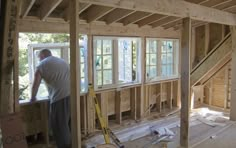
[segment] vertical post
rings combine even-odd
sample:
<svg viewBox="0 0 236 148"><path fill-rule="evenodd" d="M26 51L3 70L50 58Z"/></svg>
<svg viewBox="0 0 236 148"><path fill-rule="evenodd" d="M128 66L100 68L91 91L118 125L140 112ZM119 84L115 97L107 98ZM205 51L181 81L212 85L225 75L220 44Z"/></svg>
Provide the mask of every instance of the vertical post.
<svg viewBox="0 0 236 148"><path fill-rule="evenodd" d="M232 44L232 71L231 78L232 76L231 81L231 91L230 108L230 120L236 121L236 26L232 26L231 28Z"/></svg>
<svg viewBox="0 0 236 148"><path fill-rule="evenodd" d="M70 132L72 132L72 148L80 148L81 146L81 135L80 116L80 63L79 65L80 61L79 40L79 27L78 29L79 23L79 18L78 14L79 10L79 0L70 0L70 51L71 49L70 55L71 59L70 60L70 69L71 89L71 128L74 129Z"/></svg>
<svg viewBox="0 0 236 148"><path fill-rule="evenodd" d="M136 87L132 88L130 90L131 95L129 96L131 96L130 99L131 115L131 118L135 120L136 120L136 105L137 91Z"/></svg>
<svg viewBox="0 0 236 148"><path fill-rule="evenodd" d="M1 72L0 77L1 75L0 82L0 114L5 114L15 112L15 101L14 97L18 98L18 75L17 70L18 72L17 65L17 60L16 56L18 56L17 51L18 53L17 42L18 33L17 30L17 24L19 8L18 1L12 0L8 0L10 1L4 1L3 5L5 12L0 15L4 15L3 18L4 26L0 26L5 30L1 33L3 33L3 37L2 41L3 41L1 52L1 59L0 57L1 62L0 69ZM13 84L14 81L14 86Z"/></svg>
<svg viewBox="0 0 236 148"><path fill-rule="evenodd" d="M122 92L118 91L116 92L115 101L115 107L116 121L118 124L121 124L122 120L122 116L121 105L121 95L120 97L121 93Z"/></svg>
<svg viewBox="0 0 236 148"><path fill-rule="evenodd" d="M181 118L180 137L180 145L184 147L188 147L189 142L189 122L190 102L190 57L191 37L191 19L189 18L184 18L183 21L182 37L181 44L182 51L181 52L182 56L181 57Z"/></svg>
<svg viewBox="0 0 236 148"><path fill-rule="evenodd" d="M225 96L224 105L224 109L228 109L227 108L228 104L227 106L228 102L228 96L229 90L228 92L229 88L229 65L226 65L225 70L225 82L224 87L225 85Z"/></svg>
<svg viewBox="0 0 236 148"><path fill-rule="evenodd" d="M87 121L88 125L88 133L90 133L94 132L95 128L95 111L94 102L93 98L89 97L89 95L87 95L87 112L88 110L87 116L88 114L87 118L88 122ZM93 84L93 54L92 50L93 52L92 46L93 42L92 44L92 35L90 34L88 34L88 47L87 51L88 51L87 57L88 65L88 82L89 84Z"/></svg>
<svg viewBox="0 0 236 148"><path fill-rule="evenodd" d="M141 91L140 95L137 95L137 117L140 118L141 118L144 113L144 104L146 92L145 89L145 84L144 86L146 75L145 76L146 71L145 66L147 64L145 64L144 60L145 62L146 56L145 57L146 53L146 49L145 45L146 45L145 37L141 37L141 52L140 57L141 55L141 61L142 61L141 64L141 82L142 84L140 90ZM139 90L136 91L139 92Z"/></svg>

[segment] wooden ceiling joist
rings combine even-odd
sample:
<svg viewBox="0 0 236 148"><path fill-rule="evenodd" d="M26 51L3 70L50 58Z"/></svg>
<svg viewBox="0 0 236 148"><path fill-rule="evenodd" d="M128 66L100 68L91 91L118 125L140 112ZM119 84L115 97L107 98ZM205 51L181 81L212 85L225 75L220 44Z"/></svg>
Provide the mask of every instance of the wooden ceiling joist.
<svg viewBox="0 0 236 148"><path fill-rule="evenodd" d="M166 16L159 14L154 14L150 16L137 22L136 25L137 23L139 27L141 27L152 23L164 17L166 17Z"/></svg>
<svg viewBox="0 0 236 148"><path fill-rule="evenodd" d="M173 16L169 16L165 18L151 24L150 24L153 28L161 26L169 23L172 22L177 21L175 20L180 19L178 18Z"/></svg>
<svg viewBox="0 0 236 148"><path fill-rule="evenodd" d="M91 6L91 4L81 3L79 7L79 14L80 14L84 11L89 7Z"/></svg>
<svg viewBox="0 0 236 148"><path fill-rule="evenodd" d="M21 18L25 18L28 14L29 12L36 0L22 0L21 8L21 12L20 16Z"/></svg>
<svg viewBox="0 0 236 148"><path fill-rule="evenodd" d="M135 12L126 17L119 21L120 22L124 24L125 26L130 24L133 23L137 22L138 21L151 15L150 13L137 11L138 12Z"/></svg>
<svg viewBox="0 0 236 148"><path fill-rule="evenodd" d="M135 12L135 11L124 9L120 9L118 8L114 10L106 15L102 18L101 19L101 20L107 22L105 23L109 25L120 20L126 17Z"/></svg>
<svg viewBox="0 0 236 148"><path fill-rule="evenodd" d="M161 26L165 29L168 29L178 25L182 25L182 18L180 18L170 23L168 23L164 25Z"/></svg>
<svg viewBox="0 0 236 148"><path fill-rule="evenodd" d="M43 0L40 8L40 18L41 20L45 20L51 13L62 1L63 0Z"/></svg>
<svg viewBox="0 0 236 148"><path fill-rule="evenodd" d="M231 0L226 0L221 2L217 4L216 4L213 6L211 7L215 8L221 6L225 4L227 4L233 1Z"/></svg>
<svg viewBox="0 0 236 148"><path fill-rule="evenodd" d="M175 1L177 0L167 0L169 1L163 0L150 0L148 1L138 0L89 0L81 0L81 2L94 4L113 7L118 8L128 9L138 11L148 12L151 13L155 13L172 16L180 17L184 18L185 17L189 17L196 20L205 21L229 25L236 25L236 15L228 12L221 11L216 9L203 6L195 4L181 0Z"/></svg>
<svg viewBox="0 0 236 148"><path fill-rule="evenodd" d="M234 0L231 1L227 3L222 4L217 6L215 6L215 8L221 10L225 10L229 7L234 6L232 5L236 5L236 1Z"/></svg>
<svg viewBox="0 0 236 148"><path fill-rule="evenodd" d="M213 7L218 5L222 3L223 1L223 3L229 1L227 0L223 0L225 1L220 0L216 0L212 1L208 1L200 4L207 7Z"/></svg>
<svg viewBox="0 0 236 148"><path fill-rule="evenodd" d="M80 17L83 19L87 20L88 23L92 23L90 22L95 21L99 19L110 12L116 8L103 6L91 5L93 6L90 6L87 10L82 13Z"/></svg>

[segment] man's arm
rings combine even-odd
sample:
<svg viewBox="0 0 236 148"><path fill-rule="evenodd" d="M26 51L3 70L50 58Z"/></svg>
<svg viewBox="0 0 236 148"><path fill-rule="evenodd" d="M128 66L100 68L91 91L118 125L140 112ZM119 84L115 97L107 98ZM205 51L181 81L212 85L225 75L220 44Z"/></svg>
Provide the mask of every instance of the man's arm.
<svg viewBox="0 0 236 148"><path fill-rule="evenodd" d="M35 74L34 75L34 79L32 87L32 89L31 93L32 91L31 96L31 101L35 101L36 99L36 97L40 83L41 83L41 80L42 78L40 73L39 70L36 70Z"/></svg>

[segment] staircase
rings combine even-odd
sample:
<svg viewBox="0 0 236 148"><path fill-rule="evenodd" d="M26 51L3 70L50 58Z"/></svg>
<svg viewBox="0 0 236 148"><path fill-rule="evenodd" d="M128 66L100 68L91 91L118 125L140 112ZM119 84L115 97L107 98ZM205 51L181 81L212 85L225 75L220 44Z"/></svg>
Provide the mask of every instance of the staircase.
<svg viewBox="0 0 236 148"><path fill-rule="evenodd" d="M202 84L208 80L226 64L231 60L232 46L232 39L230 34L229 34L212 50L207 54L205 58L200 61L191 71L190 82L192 87L193 86L197 84Z"/></svg>

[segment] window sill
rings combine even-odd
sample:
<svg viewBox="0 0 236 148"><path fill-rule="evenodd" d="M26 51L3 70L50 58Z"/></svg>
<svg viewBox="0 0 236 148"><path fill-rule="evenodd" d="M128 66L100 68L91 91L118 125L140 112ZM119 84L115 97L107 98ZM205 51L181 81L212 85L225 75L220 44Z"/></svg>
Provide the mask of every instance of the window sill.
<svg viewBox="0 0 236 148"><path fill-rule="evenodd" d="M136 87L141 86L141 82L133 82L135 83L130 83L115 85L105 86L102 88L95 88L95 92L98 93L109 91L120 91L124 89L132 88Z"/></svg>
<svg viewBox="0 0 236 148"><path fill-rule="evenodd" d="M181 77L177 76L172 76L170 77L166 77L158 78L154 78L150 80L147 80L145 83L145 85L149 85L161 83L166 82L174 81L179 79Z"/></svg>
<svg viewBox="0 0 236 148"><path fill-rule="evenodd" d="M33 102L29 101L31 100L27 98L28 99L23 100L19 100L19 102L20 106L29 105L37 103L41 103L50 101L48 97L39 97L41 98L37 98L37 100ZM80 96L84 96L88 93L81 93Z"/></svg>

